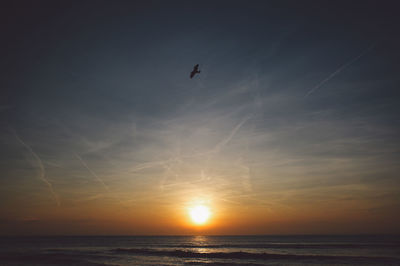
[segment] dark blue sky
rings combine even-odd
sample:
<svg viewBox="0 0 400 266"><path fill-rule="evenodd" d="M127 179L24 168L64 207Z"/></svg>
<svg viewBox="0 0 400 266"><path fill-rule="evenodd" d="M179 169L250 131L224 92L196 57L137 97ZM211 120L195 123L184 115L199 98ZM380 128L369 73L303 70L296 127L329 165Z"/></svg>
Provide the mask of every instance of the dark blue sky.
<svg viewBox="0 0 400 266"><path fill-rule="evenodd" d="M249 1L142 1L85 1L81 3L36 1L30 3L15 1L3 5L1 12L0 113L0 187L1 233L9 230L10 224L30 217L41 221L48 219L61 208L79 212L78 203L95 200L137 210L136 202L158 206L162 203L174 208L180 202L190 201L188 194L228 212L233 208L229 203L253 208L277 216L298 217L296 211L315 213L322 209L330 209L338 219L337 223L353 226L349 213L368 221L359 232L399 232L400 212L399 170L400 148L399 129L400 39L396 3L388 1ZM189 73L197 62L202 72L190 80ZM331 218L315 214L309 222ZM336 232L337 225L330 227L323 232ZM37 210L47 209L46 215Z"/></svg>

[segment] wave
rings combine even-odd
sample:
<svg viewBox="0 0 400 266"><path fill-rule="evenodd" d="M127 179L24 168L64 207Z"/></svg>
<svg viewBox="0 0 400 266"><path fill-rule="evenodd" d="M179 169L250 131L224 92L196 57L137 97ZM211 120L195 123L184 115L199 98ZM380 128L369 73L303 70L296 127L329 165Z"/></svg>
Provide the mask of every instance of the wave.
<svg viewBox="0 0 400 266"><path fill-rule="evenodd" d="M161 245L159 246L174 248L267 248L282 249L280 248L289 249L327 249L338 248L343 249L343 248L347 249L380 248L388 248L399 247L399 244L386 244L388 243L382 244L324 244L326 243L318 244L302 244L292 243L294 244L288 243L268 243L266 244L228 244L206 245L183 244L173 245Z"/></svg>
<svg viewBox="0 0 400 266"><path fill-rule="evenodd" d="M78 265L93 266L105 266L106 264L99 263L90 261L90 259L97 258L97 256L92 256L86 255L84 256L76 254L58 253L28 253L15 252L11 253L0 253L0 259L1 263L6 263L6 265L40 265L44 264L57 265L73 265L80 266Z"/></svg>
<svg viewBox="0 0 400 266"><path fill-rule="evenodd" d="M185 258L228 259L240 259L263 260L317 260L321 261L332 260L342 260L356 262L400 263L400 259L388 257L379 257L357 256L341 256L319 255L305 255L283 254L258 253L244 252L241 251L237 252L215 252L205 253L182 250L163 250L140 248L119 248L111 250L112 252L148 256L167 256L172 257Z"/></svg>

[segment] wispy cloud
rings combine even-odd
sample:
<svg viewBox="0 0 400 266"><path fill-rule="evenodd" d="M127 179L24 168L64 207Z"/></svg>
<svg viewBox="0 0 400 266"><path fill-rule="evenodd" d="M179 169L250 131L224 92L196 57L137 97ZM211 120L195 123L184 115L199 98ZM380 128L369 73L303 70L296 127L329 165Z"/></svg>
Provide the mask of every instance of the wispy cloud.
<svg viewBox="0 0 400 266"><path fill-rule="evenodd" d="M375 43L372 44L364 50L358 55L347 62L345 63L327 77L306 93L305 97L309 96L311 94L315 91L317 90L341 72L348 67L353 64L357 61L364 56L375 47Z"/></svg>
<svg viewBox="0 0 400 266"><path fill-rule="evenodd" d="M46 177L46 173L45 168L42 161L38 155L34 152L32 148L21 139L13 129L13 132L16 138L31 154L35 159L39 168L39 178L46 184L54 199L58 206L60 206L60 203L59 198L54 189L52 184L50 182Z"/></svg>
<svg viewBox="0 0 400 266"><path fill-rule="evenodd" d="M225 146L229 143L238 131L252 116L250 115L245 117L232 129L232 130L229 134L229 135L216 145L216 146L213 150L213 152L218 152Z"/></svg>
<svg viewBox="0 0 400 266"><path fill-rule="evenodd" d="M101 178L90 168L87 164L79 155L75 153L74 155L89 172L106 190L109 190L108 186L107 186Z"/></svg>

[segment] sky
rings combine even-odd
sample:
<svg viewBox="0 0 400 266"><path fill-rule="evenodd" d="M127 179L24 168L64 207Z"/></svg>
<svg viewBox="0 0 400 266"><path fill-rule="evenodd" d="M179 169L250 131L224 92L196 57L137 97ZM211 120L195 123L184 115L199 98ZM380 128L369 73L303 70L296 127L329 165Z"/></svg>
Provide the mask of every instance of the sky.
<svg viewBox="0 0 400 266"><path fill-rule="evenodd" d="M0 235L66 235L261 234L400 234L400 79L399 24L394 1L222 1L59 1L9 1L1 9L0 114ZM209 207L211 214L209 222L201 226L192 224L187 210L198 204ZM202 72L190 80L189 75L196 63Z"/></svg>

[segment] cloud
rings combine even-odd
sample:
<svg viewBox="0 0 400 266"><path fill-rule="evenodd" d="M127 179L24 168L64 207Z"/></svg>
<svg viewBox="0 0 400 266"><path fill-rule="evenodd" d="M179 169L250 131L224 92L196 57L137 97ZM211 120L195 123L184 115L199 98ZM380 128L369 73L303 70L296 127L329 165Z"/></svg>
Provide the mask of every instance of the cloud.
<svg viewBox="0 0 400 266"><path fill-rule="evenodd" d="M74 154L75 156L81 163L89 172L106 190L109 190L108 186L107 186L101 178L90 168L87 164L78 154Z"/></svg>
<svg viewBox="0 0 400 266"><path fill-rule="evenodd" d="M307 92L305 96L306 97L308 96L321 87L326 83L339 74L345 69L351 65L353 64L364 56L369 52L375 47L375 43L373 44L372 44L364 50L358 55L347 62L345 63L336 70L330 74L330 75L320 82L314 87Z"/></svg>
<svg viewBox="0 0 400 266"><path fill-rule="evenodd" d="M39 168L39 178L44 182L42 183L46 184L54 199L57 204L57 206L60 206L60 203L59 198L55 191L54 190L53 186L50 182L46 177L45 167L44 166L41 159L40 158L33 150L33 149L20 138L15 131L13 131L15 136L19 143L23 145L31 154L35 159Z"/></svg>

